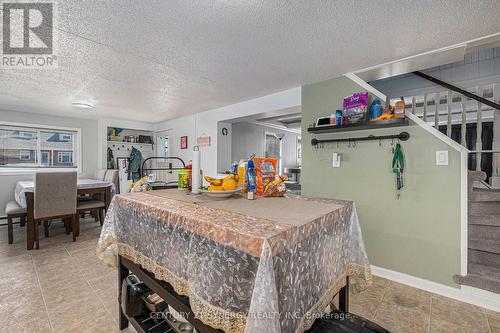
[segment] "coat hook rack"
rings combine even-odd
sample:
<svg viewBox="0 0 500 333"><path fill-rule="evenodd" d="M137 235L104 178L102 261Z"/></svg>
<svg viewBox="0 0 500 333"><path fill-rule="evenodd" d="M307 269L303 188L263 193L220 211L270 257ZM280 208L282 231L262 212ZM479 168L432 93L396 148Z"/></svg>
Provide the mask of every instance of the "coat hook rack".
<svg viewBox="0 0 500 333"><path fill-rule="evenodd" d="M311 141L312 146L316 146L319 144L330 142L347 142L352 143L350 142L364 141L379 140L388 139L392 139L392 140L396 139L401 141L405 141L409 140L410 136L409 132L400 132L399 134L389 135L384 135L380 136L370 135L366 137L353 137L349 138L331 139L327 139L319 140L314 137Z"/></svg>

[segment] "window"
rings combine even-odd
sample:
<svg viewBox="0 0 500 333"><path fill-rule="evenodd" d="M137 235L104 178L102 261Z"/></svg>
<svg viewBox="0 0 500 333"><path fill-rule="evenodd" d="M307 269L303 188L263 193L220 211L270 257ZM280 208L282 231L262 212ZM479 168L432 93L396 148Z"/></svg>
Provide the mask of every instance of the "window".
<svg viewBox="0 0 500 333"><path fill-rule="evenodd" d="M72 140L72 135L70 134L59 134L59 140L62 141L68 142Z"/></svg>
<svg viewBox="0 0 500 333"><path fill-rule="evenodd" d="M35 139L36 137L36 132L20 131L19 132L19 136L20 138L29 139Z"/></svg>
<svg viewBox="0 0 500 333"><path fill-rule="evenodd" d="M61 164L71 164L72 162L72 152L58 152L58 163Z"/></svg>
<svg viewBox="0 0 500 333"><path fill-rule="evenodd" d="M278 164L278 174L281 174L282 169L281 152L281 140L273 133L266 132L265 135L265 157L268 158L273 158L277 160Z"/></svg>
<svg viewBox="0 0 500 333"><path fill-rule="evenodd" d="M50 152L46 151L42 151L41 156L41 164L44 165L50 165Z"/></svg>
<svg viewBox="0 0 500 333"><path fill-rule="evenodd" d="M27 150L20 150L19 153L19 159L22 161L30 160L31 158L31 151Z"/></svg>
<svg viewBox="0 0 500 333"><path fill-rule="evenodd" d="M79 159L79 137L80 133L78 129L55 128L33 125L4 123L0 122L0 171L5 170L14 171L18 168L78 168Z"/></svg>

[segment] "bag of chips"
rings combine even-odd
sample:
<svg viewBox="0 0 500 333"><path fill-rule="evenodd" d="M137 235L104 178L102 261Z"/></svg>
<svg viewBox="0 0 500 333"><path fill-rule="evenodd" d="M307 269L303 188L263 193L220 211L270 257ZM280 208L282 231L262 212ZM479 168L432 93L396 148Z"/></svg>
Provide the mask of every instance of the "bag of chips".
<svg viewBox="0 0 500 333"><path fill-rule="evenodd" d="M274 181L276 176L276 172L277 160L272 158L254 158L254 160L257 182L257 195L263 196L265 187L270 183Z"/></svg>

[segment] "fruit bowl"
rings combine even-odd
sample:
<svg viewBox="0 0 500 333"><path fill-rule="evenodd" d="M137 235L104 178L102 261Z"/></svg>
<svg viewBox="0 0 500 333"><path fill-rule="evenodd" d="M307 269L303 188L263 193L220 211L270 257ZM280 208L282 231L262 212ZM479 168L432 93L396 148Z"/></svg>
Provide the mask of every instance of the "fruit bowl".
<svg viewBox="0 0 500 333"><path fill-rule="evenodd" d="M241 191L242 187L238 187L234 190L216 191L210 191L206 189L200 189L200 191L210 197L217 198L227 198L240 191Z"/></svg>

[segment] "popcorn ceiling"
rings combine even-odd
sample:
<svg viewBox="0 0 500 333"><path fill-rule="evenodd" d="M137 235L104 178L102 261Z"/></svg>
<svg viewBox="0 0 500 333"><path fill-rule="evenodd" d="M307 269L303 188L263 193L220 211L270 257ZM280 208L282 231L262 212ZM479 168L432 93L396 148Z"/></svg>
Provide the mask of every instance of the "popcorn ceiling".
<svg viewBox="0 0 500 333"><path fill-rule="evenodd" d="M59 61L58 70L0 70L0 108L81 116L83 111L73 109L70 102L77 98L90 99L96 104L92 117L113 117L154 122L203 111L341 75L347 72L446 46L500 31L500 2L490 1L370 1L354 6L351 2L327 1L199 1L96 1L66 0L57 2L55 50Z"/></svg>

